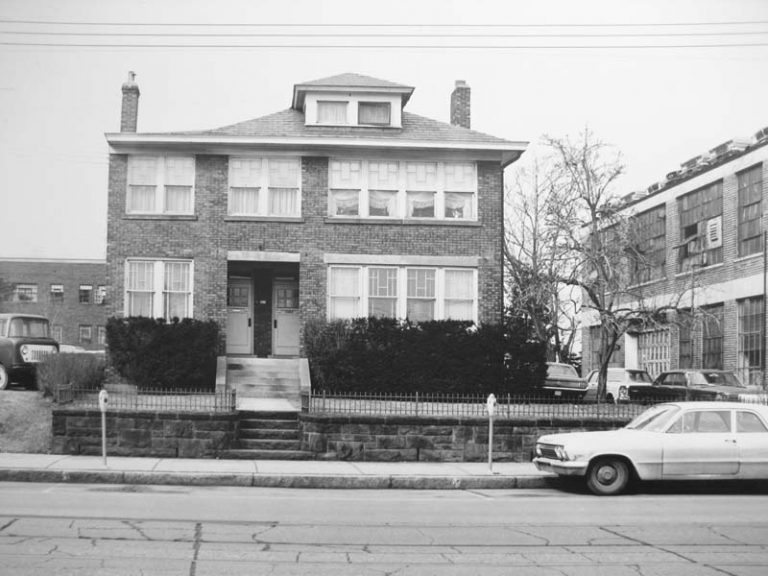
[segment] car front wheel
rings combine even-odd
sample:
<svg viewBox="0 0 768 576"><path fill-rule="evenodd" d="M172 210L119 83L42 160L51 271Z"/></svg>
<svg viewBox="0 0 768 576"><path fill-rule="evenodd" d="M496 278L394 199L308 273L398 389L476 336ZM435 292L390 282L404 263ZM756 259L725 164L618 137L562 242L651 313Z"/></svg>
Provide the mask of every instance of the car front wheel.
<svg viewBox="0 0 768 576"><path fill-rule="evenodd" d="M587 476L587 486L595 495L617 495L624 491L628 484L630 477L630 472L629 467L625 461L617 458L602 458L595 461L590 467Z"/></svg>
<svg viewBox="0 0 768 576"><path fill-rule="evenodd" d="M9 376L7 371L5 367L0 363L0 391L8 387L9 381Z"/></svg>

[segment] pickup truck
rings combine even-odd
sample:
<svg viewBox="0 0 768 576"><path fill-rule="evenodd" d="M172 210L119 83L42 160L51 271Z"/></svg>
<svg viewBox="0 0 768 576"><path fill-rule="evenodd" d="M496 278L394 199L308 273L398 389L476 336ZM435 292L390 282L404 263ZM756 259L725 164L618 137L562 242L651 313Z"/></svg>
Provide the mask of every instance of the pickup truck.
<svg viewBox="0 0 768 576"><path fill-rule="evenodd" d="M56 354L59 350L59 344L50 336L48 320L43 316L15 313L1 313L0 318L0 390L5 389L12 381L30 387L36 386L36 365L44 360L50 354Z"/></svg>

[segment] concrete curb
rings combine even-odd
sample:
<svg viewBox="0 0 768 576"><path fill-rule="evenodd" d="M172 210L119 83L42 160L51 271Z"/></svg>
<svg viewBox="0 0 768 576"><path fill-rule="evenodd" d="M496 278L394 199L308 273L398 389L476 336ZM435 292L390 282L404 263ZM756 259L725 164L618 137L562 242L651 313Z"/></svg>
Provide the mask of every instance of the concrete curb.
<svg viewBox="0 0 768 576"><path fill-rule="evenodd" d="M317 475L226 473L184 473L110 470L58 470L23 468L0 469L0 482L81 483L146 485L221 486L288 488L323 489L377 489L434 490L503 489L530 489L551 487L555 477L545 476L512 476L508 475L466 476L427 476L405 475Z"/></svg>

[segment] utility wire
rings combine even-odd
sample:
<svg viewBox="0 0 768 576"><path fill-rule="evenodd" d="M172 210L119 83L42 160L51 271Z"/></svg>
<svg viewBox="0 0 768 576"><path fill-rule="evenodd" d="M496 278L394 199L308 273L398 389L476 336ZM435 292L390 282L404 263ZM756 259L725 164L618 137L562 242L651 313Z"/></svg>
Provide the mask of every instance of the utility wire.
<svg viewBox="0 0 768 576"><path fill-rule="evenodd" d="M286 48L311 49L473 49L501 50L510 49L612 49L671 49L763 47L768 46L768 42L687 44L654 44L642 45L638 44L614 45L541 45L534 44L524 45L508 45L418 44L390 44L386 45L362 44L137 44L120 44L102 43L94 44L43 42L12 42L0 41L0 46L75 48L149 48L153 49L166 48L191 49L201 48L208 49L257 49L261 48L272 49Z"/></svg>

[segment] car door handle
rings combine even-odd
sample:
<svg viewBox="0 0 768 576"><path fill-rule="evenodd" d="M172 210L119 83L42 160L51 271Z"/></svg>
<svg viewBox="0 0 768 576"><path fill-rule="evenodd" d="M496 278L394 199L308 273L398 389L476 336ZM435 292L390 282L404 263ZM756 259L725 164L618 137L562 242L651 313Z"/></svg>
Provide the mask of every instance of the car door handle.
<svg viewBox="0 0 768 576"><path fill-rule="evenodd" d="M736 444L736 439L725 439L726 444L727 443L731 443Z"/></svg>
<svg viewBox="0 0 768 576"><path fill-rule="evenodd" d="M250 328L252 325L252 320L250 317L248 320L248 327Z"/></svg>
<svg viewBox="0 0 768 576"><path fill-rule="evenodd" d="M274 320L274 327L276 330L277 326L277 320Z"/></svg>

